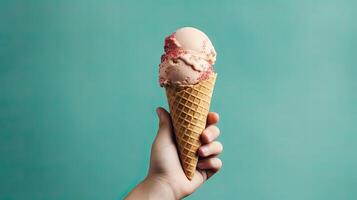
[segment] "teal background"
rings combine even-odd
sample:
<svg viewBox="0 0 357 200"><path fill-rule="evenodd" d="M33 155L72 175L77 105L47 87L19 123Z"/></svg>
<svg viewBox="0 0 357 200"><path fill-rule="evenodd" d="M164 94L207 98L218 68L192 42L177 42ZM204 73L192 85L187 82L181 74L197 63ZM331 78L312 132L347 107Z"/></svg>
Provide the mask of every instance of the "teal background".
<svg viewBox="0 0 357 200"><path fill-rule="evenodd" d="M158 121L154 112L157 106L167 106L163 89L158 86L158 66L163 49L163 38L181 26L195 26L206 32L213 42L218 53L216 68L218 78L211 109L221 114L220 128L222 133L220 138L225 148L222 158L224 165L223 170L187 199L308 200L357 199L357 82L357 22L356 1L305 0L299 1L259 0L221 1L217 3L209 1L82 1L78 0L58 1L13 1L1 0L0 5L0 200L35 199L120 199L145 176L148 165L150 146L156 133Z"/></svg>

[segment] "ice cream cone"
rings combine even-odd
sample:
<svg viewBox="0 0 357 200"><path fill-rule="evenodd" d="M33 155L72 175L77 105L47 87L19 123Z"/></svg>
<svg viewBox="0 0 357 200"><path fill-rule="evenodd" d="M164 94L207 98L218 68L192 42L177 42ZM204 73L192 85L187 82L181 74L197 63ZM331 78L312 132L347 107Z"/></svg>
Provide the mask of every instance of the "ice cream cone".
<svg viewBox="0 0 357 200"><path fill-rule="evenodd" d="M167 86L166 91L171 117L174 128L181 164L186 175L189 180L193 178L198 160L197 150L201 145L200 138L201 132L205 129L207 116L210 108L210 104L216 78L216 74L212 73L209 78L194 85L184 86Z"/></svg>

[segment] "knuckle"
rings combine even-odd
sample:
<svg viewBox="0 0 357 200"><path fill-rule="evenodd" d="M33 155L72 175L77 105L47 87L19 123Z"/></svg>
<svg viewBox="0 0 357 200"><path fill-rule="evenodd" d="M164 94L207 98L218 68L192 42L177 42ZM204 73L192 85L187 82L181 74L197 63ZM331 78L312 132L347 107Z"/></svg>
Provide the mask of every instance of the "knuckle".
<svg viewBox="0 0 357 200"><path fill-rule="evenodd" d="M216 141L217 147L220 153L221 152L223 151L223 147L222 143L217 141L217 143Z"/></svg>
<svg viewBox="0 0 357 200"><path fill-rule="evenodd" d="M210 166L214 166L215 164L215 159L214 158L210 158L209 160L208 158L208 163Z"/></svg>
<svg viewBox="0 0 357 200"><path fill-rule="evenodd" d="M215 135L216 138L220 133L220 129L216 126L212 125L210 128L210 132L214 135Z"/></svg>
<svg viewBox="0 0 357 200"><path fill-rule="evenodd" d="M216 138L220 133L220 129L216 126L213 125L209 126L209 127L205 129L203 133L207 135L214 135Z"/></svg>
<svg viewBox="0 0 357 200"><path fill-rule="evenodd" d="M222 165L222 163L220 159L218 158L212 158L211 161L211 166L215 169L219 169Z"/></svg>
<svg viewBox="0 0 357 200"><path fill-rule="evenodd" d="M219 159L218 160L218 165L217 169L219 170L223 165L222 161Z"/></svg>
<svg viewBox="0 0 357 200"><path fill-rule="evenodd" d="M213 126L215 127L215 130L218 136L220 134L220 130L217 126Z"/></svg>
<svg viewBox="0 0 357 200"><path fill-rule="evenodd" d="M222 162L219 158L215 158L215 168L218 169L222 166Z"/></svg>

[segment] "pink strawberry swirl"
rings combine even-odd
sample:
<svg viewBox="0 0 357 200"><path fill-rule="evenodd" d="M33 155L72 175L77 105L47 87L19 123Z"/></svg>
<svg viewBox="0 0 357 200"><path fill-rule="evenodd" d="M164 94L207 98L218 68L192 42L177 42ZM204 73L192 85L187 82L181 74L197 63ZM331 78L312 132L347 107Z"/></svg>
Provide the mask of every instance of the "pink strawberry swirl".
<svg viewBox="0 0 357 200"><path fill-rule="evenodd" d="M159 78L160 86L165 87L173 85L193 85L198 83L201 81L209 79L210 75L214 73L213 67L216 57L216 53L208 37L202 32L193 28L183 28L165 38L165 43L164 47L165 53L161 57L161 63L159 67L160 74ZM192 39L183 37L179 31L185 32L186 36L188 31L194 32ZM193 39L195 44L189 41ZM177 39L176 35L182 37Z"/></svg>

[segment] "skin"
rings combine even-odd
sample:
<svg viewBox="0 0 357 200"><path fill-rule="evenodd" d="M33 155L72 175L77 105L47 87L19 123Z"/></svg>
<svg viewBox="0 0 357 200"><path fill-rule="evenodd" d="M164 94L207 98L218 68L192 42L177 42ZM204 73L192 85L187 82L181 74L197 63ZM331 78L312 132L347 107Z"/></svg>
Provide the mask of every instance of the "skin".
<svg viewBox="0 0 357 200"><path fill-rule="evenodd" d="M198 153L200 157L195 174L191 182L187 179L181 166L175 142L173 129L169 114L164 108L158 108L157 113L160 121L157 135L152 145L150 162L150 166L147 177L132 190L126 198L127 200L136 199L181 199L191 194L196 190L209 178L221 169L222 165L222 161L217 157L223 150L222 144L216 140L220 133L219 128L215 125L219 120L219 114L212 112L208 113L206 128L201 135L202 146L199 148Z"/></svg>

